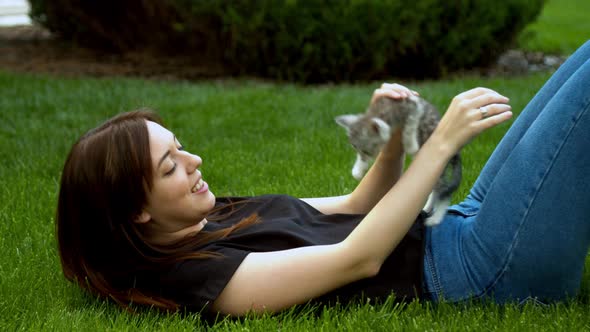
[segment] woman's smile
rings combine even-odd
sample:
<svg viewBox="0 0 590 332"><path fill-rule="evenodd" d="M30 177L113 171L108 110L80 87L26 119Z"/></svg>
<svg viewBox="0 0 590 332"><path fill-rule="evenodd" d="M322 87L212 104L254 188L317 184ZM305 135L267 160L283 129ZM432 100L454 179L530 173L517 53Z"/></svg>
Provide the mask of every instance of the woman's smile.
<svg viewBox="0 0 590 332"><path fill-rule="evenodd" d="M208 191L208 184L201 178L200 178L190 191L195 194L200 194Z"/></svg>

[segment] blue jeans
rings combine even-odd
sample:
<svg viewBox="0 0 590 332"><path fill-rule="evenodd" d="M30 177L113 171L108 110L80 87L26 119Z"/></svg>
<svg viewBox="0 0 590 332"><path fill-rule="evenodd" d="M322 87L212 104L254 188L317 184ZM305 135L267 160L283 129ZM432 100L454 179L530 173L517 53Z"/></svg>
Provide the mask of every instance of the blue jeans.
<svg viewBox="0 0 590 332"><path fill-rule="evenodd" d="M456 302L473 299L490 299L499 303L535 298L540 301L556 301L573 297L578 293L590 241L590 40L574 53L549 80L519 115L486 164L466 199L459 204L450 207L441 225L427 228L424 263L424 295L431 300Z"/></svg>

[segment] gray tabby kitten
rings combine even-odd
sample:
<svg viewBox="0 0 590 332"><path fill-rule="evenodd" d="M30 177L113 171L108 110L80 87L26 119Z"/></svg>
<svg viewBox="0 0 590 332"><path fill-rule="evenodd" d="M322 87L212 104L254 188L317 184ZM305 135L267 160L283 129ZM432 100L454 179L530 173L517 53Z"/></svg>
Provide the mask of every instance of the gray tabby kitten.
<svg viewBox="0 0 590 332"><path fill-rule="evenodd" d="M379 98L372 104L364 114L341 115L336 118L336 122L346 129L350 142L357 152L357 158L351 173L355 178L360 180L368 169L369 161L375 158L390 138L391 134L401 127L402 132L402 142L405 152L413 156L432 133L440 120L440 116L435 107L422 98L414 96L403 99ZM456 154L448 163L443 174L435 186L424 209L430 214L425 223L428 226L432 226L440 223L450 203L452 194L460 185L462 174L460 155Z"/></svg>

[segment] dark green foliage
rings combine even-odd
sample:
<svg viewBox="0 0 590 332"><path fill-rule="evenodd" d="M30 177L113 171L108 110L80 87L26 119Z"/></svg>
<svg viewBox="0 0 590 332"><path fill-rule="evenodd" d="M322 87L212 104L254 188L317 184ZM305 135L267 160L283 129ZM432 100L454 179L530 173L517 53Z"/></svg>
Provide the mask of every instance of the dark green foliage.
<svg viewBox="0 0 590 332"><path fill-rule="evenodd" d="M419 78L440 76L450 72L489 64L502 51L509 47L520 31L538 16L545 0L460 0L456 1L426 0L403 1L399 0L163 0L105 0L101 1L45 0L32 0L32 18L64 38L85 45L119 51L140 50L155 50L161 53L180 53L193 55L199 59L219 59L235 73L306 82L370 80L393 76Z"/></svg>

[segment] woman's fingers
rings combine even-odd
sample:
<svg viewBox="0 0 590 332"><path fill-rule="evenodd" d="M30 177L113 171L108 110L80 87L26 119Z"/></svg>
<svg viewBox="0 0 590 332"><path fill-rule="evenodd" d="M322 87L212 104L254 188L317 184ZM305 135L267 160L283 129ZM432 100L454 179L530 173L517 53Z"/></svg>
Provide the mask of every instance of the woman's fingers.
<svg viewBox="0 0 590 332"><path fill-rule="evenodd" d="M456 96L456 98L465 99L472 99L481 95L488 94L493 94L500 95L500 94L493 90L488 88L481 87L477 87L472 89L471 89L460 94Z"/></svg>
<svg viewBox="0 0 590 332"><path fill-rule="evenodd" d="M498 104L505 104L509 102L508 98L499 94L495 92L489 92L482 94L478 95L466 100L465 102L465 106L470 109L473 108L477 108L488 105L497 103Z"/></svg>
<svg viewBox="0 0 590 332"><path fill-rule="evenodd" d="M473 121L475 121L474 125L478 134L485 130L508 120L512 117L511 107L508 103L509 99L492 90L483 88L479 88L471 94L471 98L466 100L462 105L469 108L468 112Z"/></svg>
<svg viewBox="0 0 590 332"><path fill-rule="evenodd" d="M511 110L511 105L506 104L493 103L495 104L490 104L469 110L471 114L475 119L473 120L482 120Z"/></svg>
<svg viewBox="0 0 590 332"><path fill-rule="evenodd" d="M384 83L381 85L381 89L391 89L399 91L404 91L410 93L411 93L411 90L404 86L396 83Z"/></svg>
<svg viewBox="0 0 590 332"><path fill-rule="evenodd" d="M481 128L480 132L484 130L495 126L510 119L513 114L511 111L511 106L506 104L490 104L492 105L483 106L476 111L480 114L476 114L482 119L479 120L477 125Z"/></svg>
<svg viewBox="0 0 590 332"><path fill-rule="evenodd" d="M459 149L473 138L485 130L508 120L512 117L511 107L508 105L509 99L490 89L484 88L476 88L460 94L455 97L441 120L437 129L440 134L453 146Z"/></svg>
<svg viewBox="0 0 590 332"><path fill-rule="evenodd" d="M462 93L456 96L451 103L450 108L454 109L458 109L458 111L468 112L471 110L475 109L479 110L481 107L485 107L489 105L496 104L506 104L509 102L509 98L506 97L493 90L487 88L483 88L475 88Z"/></svg>
<svg viewBox="0 0 590 332"><path fill-rule="evenodd" d="M399 90L384 88L380 88L375 91L375 94L379 96L384 96L396 99L404 98L407 97L407 93Z"/></svg>
<svg viewBox="0 0 590 332"><path fill-rule="evenodd" d="M400 99L407 98L412 95L417 95L418 97L419 93L404 86L396 83L383 83L379 89L376 89L371 100L372 103L377 99L383 97L387 97L395 99Z"/></svg>
<svg viewBox="0 0 590 332"><path fill-rule="evenodd" d="M468 121L478 121L510 110L510 106L508 105L509 99L493 90L485 88L476 88L458 95L453 100L449 108L452 111L466 114Z"/></svg>

